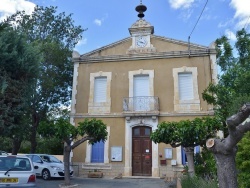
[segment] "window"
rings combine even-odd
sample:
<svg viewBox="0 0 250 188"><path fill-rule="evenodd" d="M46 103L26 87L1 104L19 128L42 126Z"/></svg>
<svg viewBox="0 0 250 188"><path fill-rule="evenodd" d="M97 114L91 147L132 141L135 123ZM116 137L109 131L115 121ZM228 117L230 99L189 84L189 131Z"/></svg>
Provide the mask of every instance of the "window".
<svg viewBox="0 0 250 188"><path fill-rule="evenodd" d="M150 97L149 90L149 76L147 75L138 75L134 76L134 95L133 99L134 111L149 111L150 109L150 101L148 97L149 95Z"/></svg>
<svg viewBox="0 0 250 188"><path fill-rule="evenodd" d="M179 68L174 68L173 70L174 84L174 110L177 112L195 112L200 111L200 101L198 91L198 78L197 67L183 67Z"/></svg>
<svg viewBox="0 0 250 188"><path fill-rule="evenodd" d="M134 76L134 97L146 96L150 96L149 91L149 76L147 75L138 75Z"/></svg>
<svg viewBox="0 0 250 188"><path fill-rule="evenodd" d="M179 83L179 99L182 100L190 100L194 99L193 92L193 82L192 73L179 73L178 76L178 81L179 79L178 85Z"/></svg>
<svg viewBox="0 0 250 188"><path fill-rule="evenodd" d="M148 70L138 69L140 70L133 71L129 71L129 98L133 100L130 104L129 108L133 110L134 111L150 111L150 110L155 108L155 101L152 102L152 96L154 96L154 70Z"/></svg>
<svg viewBox="0 0 250 188"><path fill-rule="evenodd" d="M95 78L94 87L94 101L95 103L102 102L106 102L106 98L107 84L107 77L97 77Z"/></svg>
<svg viewBox="0 0 250 188"><path fill-rule="evenodd" d="M96 161L95 163L98 163L99 160L99 163L109 163L109 142L110 128L111 127L107 126L107 130L108 134L107 139L105 142L97 143L93 145L91 144L87 141L86 150L86 154L85 163L90 163ZM94 150L93 148L94 146ZM102 156L103 154L103 158ZM104 162L101 162L102 161Z"/></svg>
<svg viewBox="0 0 250 188"><path fill-rule="evenodd" d="M183 148L183 146L181 150L182 156L182 165L185 166L187 162L187 159L186 154Z"/></svg>
<svg viewBox="0 0 250 188"><path fill-rule="evenodd" d="M88 109L88 113L93 114L110 113L111 103L110 91L111 89L111 72L100 72L102 71L95 73L90 73L90 89L89 98Z"/></svg>
<svg viewBox="0 0 250 188"><path fill-rule="evenodd" d="M92 145L91 160L92 163L104 163L104 143L105 142L102 141L98 142Z"/></svg>
<svg viewBox="0 0 250 188"><path fill-rule="evenodd" d="M188 162L187 159L185 151L183 147L181 147L182 160L182 164L185 166L187 163ZM195 146L194 149L194 155L197 154L201 153L200 152L200 146Z"/></svg>

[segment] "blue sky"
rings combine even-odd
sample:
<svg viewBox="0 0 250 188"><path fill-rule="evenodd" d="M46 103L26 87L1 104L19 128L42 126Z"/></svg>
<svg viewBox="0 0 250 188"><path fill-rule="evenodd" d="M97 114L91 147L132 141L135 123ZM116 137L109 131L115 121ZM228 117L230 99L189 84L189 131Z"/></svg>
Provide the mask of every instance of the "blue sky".
<svg viewBox="0 0 250 188"><path fill-rule="evenodd" d="M207 1L207 4L201 17L191 36L190 41L191 42L207 46L212 42L223 35L228 36L232 41L235 41L235 32L243 27L250 31L250 0L207 0L179 0L142 0L142 3L148 7L144 18L154 26L155 32L154 34L157 35L185 41L188 41L188 37L191 33ZM18 10L25 10L28 14L32 11L35 5L44 6L58 6L58 12L66 12L66 14L72 13L76 25L80 25L84 28L89 28L83 34L83 38L76 47L77 51L82 54L117 41L130 36L128 29L138 18L134 7L140 4L140 0L28 0L0 0L0 20L3 20L6 16L14 13Z"/></svg>

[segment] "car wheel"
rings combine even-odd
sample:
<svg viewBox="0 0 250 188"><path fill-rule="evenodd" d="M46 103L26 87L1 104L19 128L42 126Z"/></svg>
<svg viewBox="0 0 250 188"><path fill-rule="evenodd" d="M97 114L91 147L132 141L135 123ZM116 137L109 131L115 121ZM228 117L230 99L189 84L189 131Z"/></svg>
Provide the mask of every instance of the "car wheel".
<svg viewBox="0 0 250 188"><path fill-rule="evenodd" d="M51 178L49 170L45 169L42 171L42 178L45 180L49 180Z"/></svg>

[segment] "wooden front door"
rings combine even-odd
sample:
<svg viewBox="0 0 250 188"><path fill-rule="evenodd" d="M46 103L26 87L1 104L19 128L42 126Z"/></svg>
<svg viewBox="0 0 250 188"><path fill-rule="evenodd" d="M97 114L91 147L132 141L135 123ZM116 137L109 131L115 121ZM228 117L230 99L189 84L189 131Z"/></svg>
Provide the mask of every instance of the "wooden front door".
<svg viewBox="0 0 250 188"><path fill-rule="evenodd" d="M142 126L144 127L137 127L133 128L132 133L132 175L135 176L152 176L152 142L150 139L151 128L150 127L146 127Z"/></svg>

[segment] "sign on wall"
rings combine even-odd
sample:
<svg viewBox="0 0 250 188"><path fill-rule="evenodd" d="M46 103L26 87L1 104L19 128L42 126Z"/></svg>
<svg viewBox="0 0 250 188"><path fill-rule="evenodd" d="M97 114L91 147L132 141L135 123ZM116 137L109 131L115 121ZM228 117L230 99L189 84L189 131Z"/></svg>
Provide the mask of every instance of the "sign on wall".
<svg viewBox="0 0 250 188"><path fill-rule="evenodd" d="M165 158L168 159L172 159L172 148L165 148Z"/></svg>
<svg viewBox="0 0 250 188"><path fill-rule="evenodd" d="M111 148L111 161L122 161L122 146L114 146L112 147Z"/></svg>

